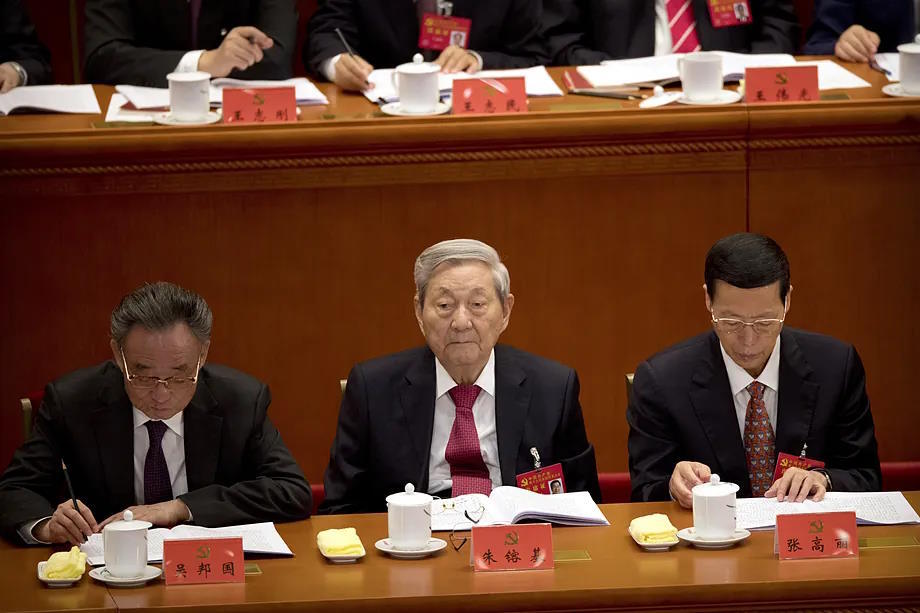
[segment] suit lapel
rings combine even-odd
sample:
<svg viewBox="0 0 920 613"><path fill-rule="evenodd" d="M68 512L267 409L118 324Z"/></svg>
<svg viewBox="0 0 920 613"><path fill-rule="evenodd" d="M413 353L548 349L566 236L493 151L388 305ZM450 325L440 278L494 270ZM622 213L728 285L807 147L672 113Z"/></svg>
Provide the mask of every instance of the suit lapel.
<svg viewBox="0 0 920 613"><path fill-rule="evenodd" d="M183 442L185 453L187 485L190 492L212 484L216 481L220 450L222 417L210 411L217 404L208 386L206 377L201 377L192 400L184 411L183 423L184 431Z"/></svg>
<svg viewBox="0 0 920 613"><path fill-rule="evenodd" d="M524 428L530 405L531 390L524 371L520 367L505 351L502 346L495 346L495 369L496 389L495 408L496 430L500 465L503 485L515 485L517 455L521 444Z"/></svg>
<svg viewBox="0 0 920 613"><path fill-rule="evenodd" d="M401 413L399 416L403 423L414 450L420 471L414 479L417 491L427 491L431 442L434 418L436 389L434 355L429 349L421 353L421 358L413 363L408 370L399 395L399 404L397 408Z"/></svg>
<svg viewBox="0 0 920 613"><path fill-rule="evenodd" d="M784 329L781 335L781 355L779 377L779 391L777 409L776 450L798 455L809 434L820 387L820 385L810 380L813 373L791 331Z"/></svg>
<svg viewBox="0 0 920 613"><path fill-rule="evenodd" d="M107 380L100 394L100 405L91 415L90 419L96 439L100 465L108 496L104 506L114 508L122 508L136 504L134 488L133 431L133 417L132 404L125 391L120 369L113 364L106 374Z"/></svg>

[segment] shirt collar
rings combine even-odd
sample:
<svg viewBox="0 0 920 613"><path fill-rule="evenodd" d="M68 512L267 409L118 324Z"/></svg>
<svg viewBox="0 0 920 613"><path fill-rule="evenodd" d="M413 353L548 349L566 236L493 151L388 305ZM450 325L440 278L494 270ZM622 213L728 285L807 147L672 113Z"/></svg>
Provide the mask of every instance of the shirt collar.
<svg viewBox="0 0 920 613"><path fill-rule="evenodd" d="M163 420L163 423L178 436L181 438L184 436L184 411L181 411L167 420ZM146 422L151 421L149 417L135 407L132 407L133 413L134 429L146 425Z"/></svg>
<svg viewBox="0 0 920 613"><path fill-rule="evenodd" d="M494 397L495 395L495 356L493 347L487 362L475 383L478 386L485 392ZM458 385L435 356L436 380L436 399L442 396Z"/></svg>
<svg viewBox="0 0 920 613"><path fill-rule="evenodd" d="M732 397L747 388L755 379L744 369L731 359L720 342L720 348L730 383ZM774 348L763 370L756 380L778 393L779 358L781 337L777 336Z"/></svg>

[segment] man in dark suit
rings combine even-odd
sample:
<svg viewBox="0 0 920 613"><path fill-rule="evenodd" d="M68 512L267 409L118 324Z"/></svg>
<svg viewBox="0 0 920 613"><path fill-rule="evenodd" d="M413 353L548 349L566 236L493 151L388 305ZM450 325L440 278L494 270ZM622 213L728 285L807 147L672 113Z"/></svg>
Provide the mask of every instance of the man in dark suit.
<svg viewBox="0 0 920 613"><path fill-rule="evenodd" d="M125 297L111 315L113 361L71 373L48 385L31 437L18 451L0 479L0 528L7 537L28 543L79 543L130 508L136 518L166 527L189 521L206 527L266 521L288 521L308 517L312 506L310 487L266 414L271 394L266 386L250 376L223 366L206 365L212 316L202 297L169 283L146 284ZM62 463L66 463L78 511L66 491Z"/></svg>
<svg viewBox="0 0 920 613"><path fill-rule="evenodd" d="M846 61L867 63L879 52L894 52L899 44L911 42L918 31L915 10L915 0L818 0L815 5L815 18L809 30L808 40L803 50L805 54L826 55L833 54Z"/></svg>
<svg viewBox="0 0 920 613"><path fill-rule="evenodd" d="M594 450L587 440L579 400L579 382L572 368L495 342L508 324L514 300L508 273L494 249L478 241L459 239L441 242L425 250L415 262L415 314L428 346L378 358L355 366L348 377L325 479L325 497L320 513L348 513L385 511L385 497L412 483L416 490L448 497L476 492L488 494L495 485L516 485L516 475L533 470L538 460L545 467L560 462L568 491L588 490L596 500L600 500Z"/></svg>
<svg viewBox="0 0 920 613"><path fill-rule="evenodd" d="M307 38L303 53L304 64L308 69L348 90L363 90L368 87L367 78L374 67L389 68L411 61L414 54L419 52L419 26L421 15L429 4L430 12L435 13L440 3L430 0L320 0L318 9L309 22ZM445 72L474 72L480 69L522 68L549 63L541 34L541 4L532 0L453 0L451 16L471 19L468 50L451 44L434 58ZM357 56L351 58L335 31L337 27Z"/></svg>
<svg viewBox="0 0 920 613"><path fill-rule="evenodd" d="M39 40L27 13L20 0L0 0L0 93L5 93L18 86L47 84L51 82L50 52Z"/></svg>
<svg viewBox="0 0 920 613"><path fill-rule="evenodd" d="M606 60L643 57L696 50L717 50L747 53L794 53L799 27L792 0L750 0L750 23L745 25L729 25L717 28L712 23L707 0L691 0L681 14L689 10L693 15L694 32L677 40L672 36L674 27L684 31L684 25L669 17L668 4L680 0L544 0L544 31L554 65L593 65ZM693 35L699 42L689 45Z"/></svg>
<svg viewBox="0 0 920 613"><path fill-rule="evenodd" d="M286 79L292 77L292 56L296 38L297 13L295 0L229 0L220 2L208 0L87 0L85 32L85 61L86 79L92 83L125 84L165 87L167 73L205 71L215 78L228 76L243 79Z"/></svg>
<svg viewBox="0 0 920 613"><path fill-rule="evenodd" d="M827 490L870 491L881 488L880 465L862 363L854 347L832 338L782 326L790 305L789 265L784 252L771 238L754 234L736 234L716 242L706 258L704 296L714 326L712 331L680 343L648 359L637 368L626 418L630 427L628 445L633 501L676 500L684 507L692 506L691 488L718 472L722 480L739 484L741 497L764 496L800 501L810 496L819 501ZM779 451L826 463L823 469L790 468L774 482L774 468Z"/></svg>

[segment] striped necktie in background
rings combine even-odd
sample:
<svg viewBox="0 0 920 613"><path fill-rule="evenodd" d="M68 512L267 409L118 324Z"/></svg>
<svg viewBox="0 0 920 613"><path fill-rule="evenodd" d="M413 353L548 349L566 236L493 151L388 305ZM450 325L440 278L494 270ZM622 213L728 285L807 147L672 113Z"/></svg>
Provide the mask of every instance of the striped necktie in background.
<svg viewBox="0 0 920 613"><path fill-rule="evenodd" d="M672 53L684 53L700 51L701 47L696 31L695 22L691 0L667 0L666 6L672 40Z"/></svg>

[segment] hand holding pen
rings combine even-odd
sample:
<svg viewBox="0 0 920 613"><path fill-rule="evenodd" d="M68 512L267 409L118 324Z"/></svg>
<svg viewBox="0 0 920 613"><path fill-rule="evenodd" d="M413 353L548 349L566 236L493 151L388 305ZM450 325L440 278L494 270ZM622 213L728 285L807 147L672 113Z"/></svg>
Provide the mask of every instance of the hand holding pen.
<svg viewBox="0 0 920 613"><path fill-rule="evenodd" d="M76 498L69 476L66 465L62 459L61 464L70 497L70 499L58 505L51 517L38 523L33 529L33 536L40 541L51 543L69 543L75 545L79 545L85 542L88 537L99 529L96 521L90 509Z"/></svg>
<svg viewBox="0 0 920 613"><path fill-rule="evenodd" d="M346 52L341 54L334 67L334 82L343 89L350 91L364 91L375 87L367 80L374 67L355 53L338 27L334 29Z"/></svg>
<svg viewBox="0 0 920 613"><path fill-rule="evenodd" d="M271 48L274 44L273 39L255 27L249 26L241 26L232 29L225 37L217 49L204 51L199 58L198 69L208 73L215 78L227 76L233 70L244 70L261 61L264 56L263 51Z"/></svg>

